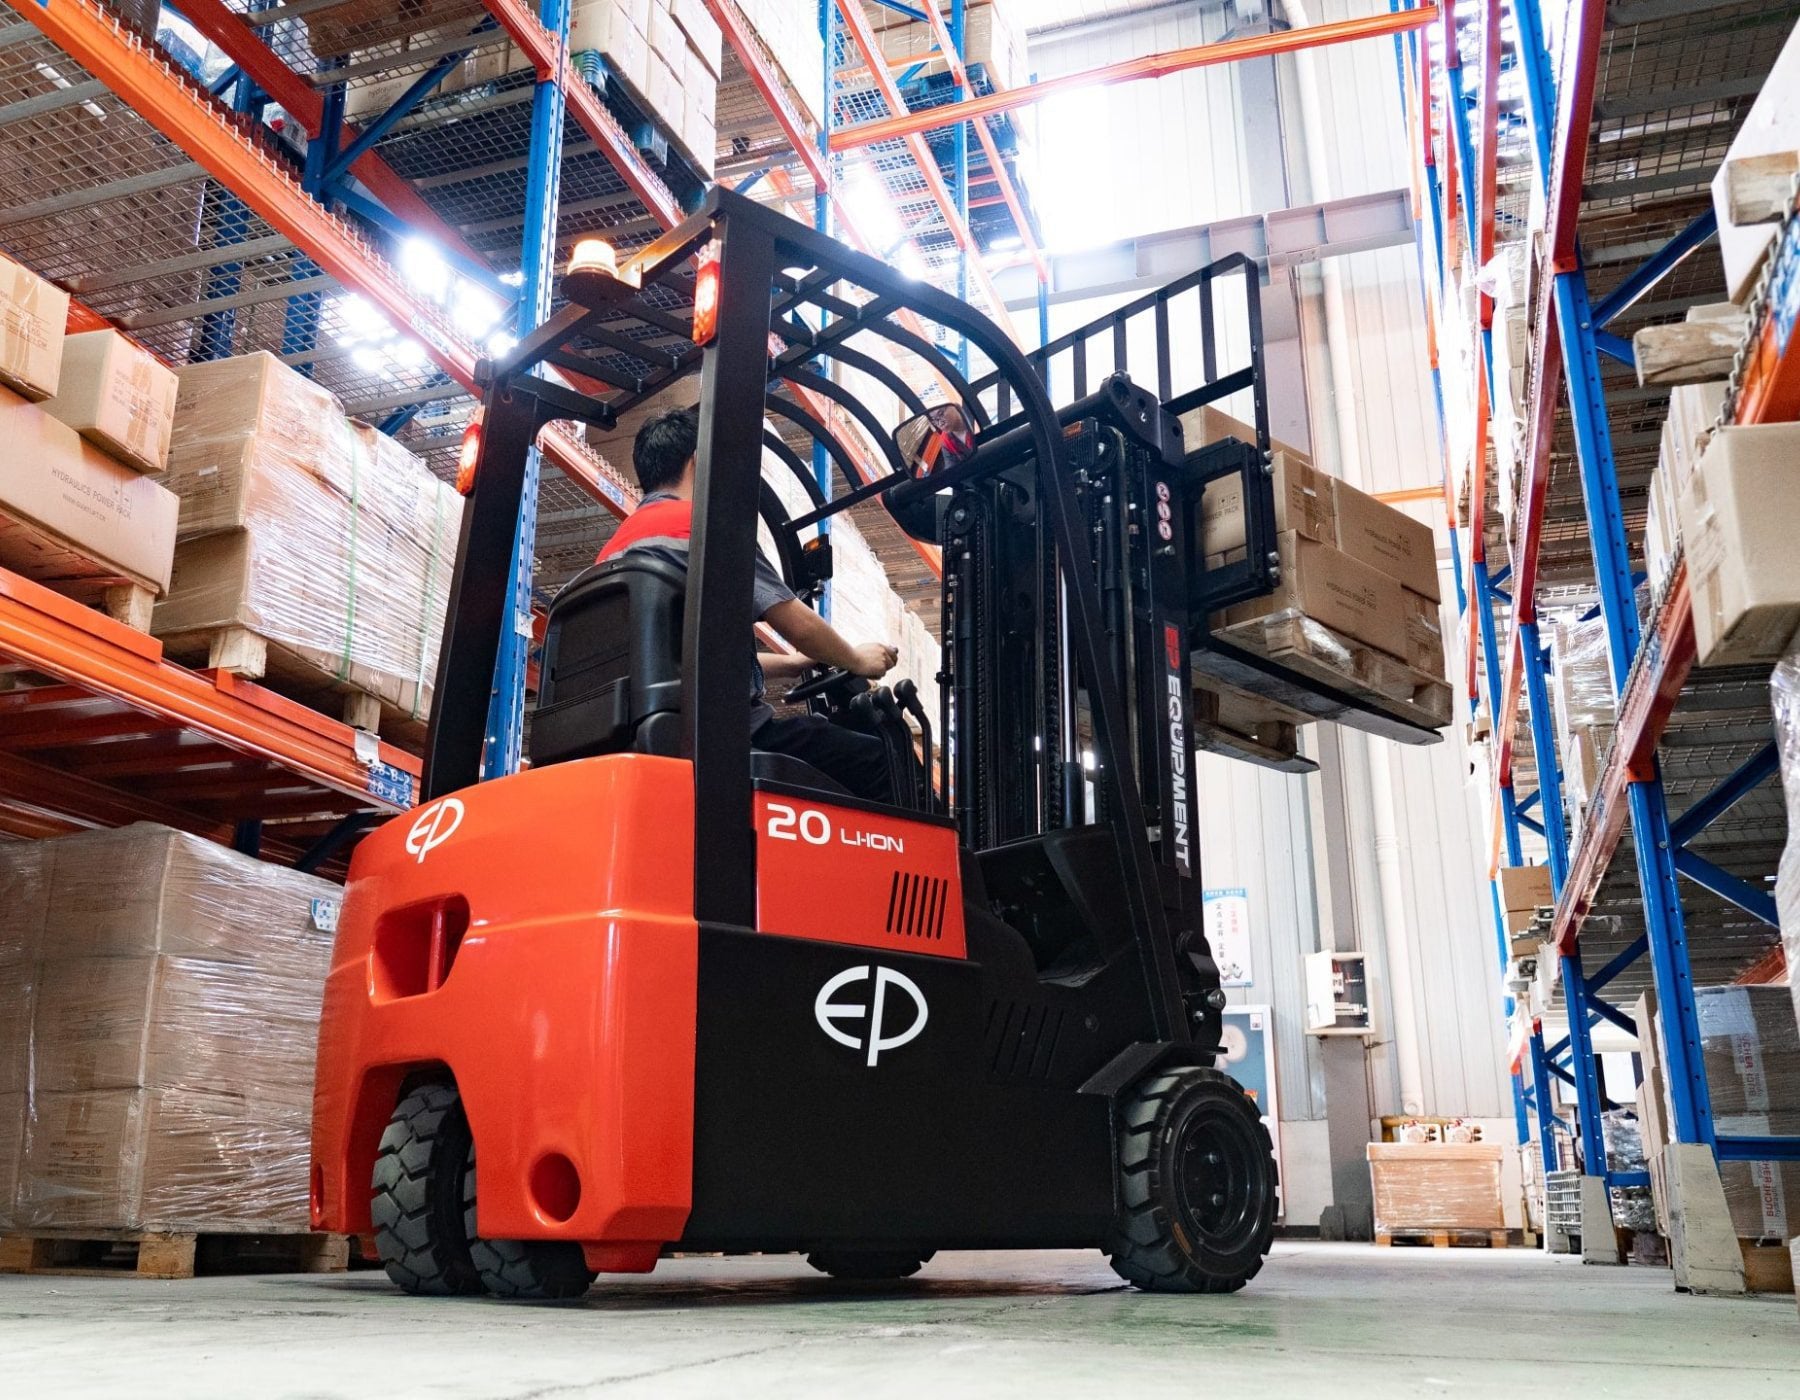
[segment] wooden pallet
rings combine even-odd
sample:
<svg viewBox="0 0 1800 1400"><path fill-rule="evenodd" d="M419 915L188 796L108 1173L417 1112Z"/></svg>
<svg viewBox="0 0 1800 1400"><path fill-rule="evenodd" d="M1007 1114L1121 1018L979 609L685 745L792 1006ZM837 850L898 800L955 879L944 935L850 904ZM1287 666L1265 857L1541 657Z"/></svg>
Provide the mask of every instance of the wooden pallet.
<svg viewBox="0 0 1800 1400"><path fill-rule="evenodd" d="M1502 1249L1510 1246L1510 1233L1506 1230L1452 1229L1448 1230L1399 1230L1375 1235L1375 1243L1381 1247L1389 1247L1399 1244L1448 1248L1454 1245Z"/></svg>
<svg viewBox="0 0 1800 1400"><path fill-rule="evenodd" d="M58 1231L0 1236L0 1273L186 1279L201 1274L231 1274L273 1272L343 1272L348 1266L348 1242L345 1236L325 1234L240 1234Z"/></svg>
<svg viewBox="0 0 1800 1400"><path fill-rule="evenodd" d="M1218 635L1303 676L1347 693L1375 709L1410 724L1439 729L1453 718L1453 692L1448 680L1416 669L1397 658L1355 642L1290 612L1233 624L1216 630Z"/></svg>
<svg viewBox="0 0 1800 1400"><path fill-rule="evenodd" d="M427 724L427 717L390 703L352 680L339 680L294 650L243 626L172 633L161 637L165 655L182 664L227 672L264 685L321 712L337 711L344 723L413 752L422 752Z"/></svg>
<svg viewBox="0 0 1800 1400"><path fill-rule="evenodd" d="M1754 1293L1796 1293L1796 1286L1792 1254L1787 1244L1766 1244L1740 1239L1739 1243L1742 1256L1747 1291Z"/></svg>

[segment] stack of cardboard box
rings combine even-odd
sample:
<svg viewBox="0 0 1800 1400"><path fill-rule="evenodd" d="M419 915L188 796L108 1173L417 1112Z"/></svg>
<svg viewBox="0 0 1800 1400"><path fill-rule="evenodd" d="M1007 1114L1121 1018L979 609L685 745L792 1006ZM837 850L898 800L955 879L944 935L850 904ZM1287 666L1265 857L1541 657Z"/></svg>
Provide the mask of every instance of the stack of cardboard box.
<svg viewBox="0 0 1800 1400"><path fill-rule="evenodd" d="M1435 1142L1371 1142L1367 1148L1373 1196L1374 1227L1377 1238L1459 1231L1501 1232L1506 1228L1501 1182L1503 1152L1499 1144Z"/></svg>
<svg viewBox="0 0 1800 1400"><path fill-rule="evenodd" d="M65 336L68 294L0 256L0 441L7 443L7 470L0 473L0 565L87 602L105 603L138 626L148 625L148 602L167 587L174 540L176 500L150 476L163 468L173 407L174 375L143 350L111 330Z"/></svg>
<svg viewBox="0 0 1800 1400"><path fill-rule="evenodd" d="M1616 699L1611 677L1605 621L1597 617L1573 616L1557 621L1552 630L1555 665L1550 681L1553 714L1562 761L1565 805L1575 837L1583 831L1605 753L1610 746L1616 717Z"/></svg>
<svg viewBox="0 0 1800 1400"><path fill-rule="evenodd" d="M817 7L801 0L736 0L737 7L797 100L804 114L817 125L825 109L825 54Z"/></svg>
<svg viewBox="0 0 1800 1400"><path fill-rule="evenodd" d="M723 59L721 34L702 0L571 0L569 51L579 70L597 79L596 59L609 80L621 81L634 101L686 154L709 179L716 165L716 95ZM408 46L424 49L467 33L485 11L468 0L432 0L404 7L350 0L307 17L314 53L347 56L351 63L387 57L390 68L401 65L390 56ZM495 83L532 68L519 47L489 35L440 80L435 91L440 97ZM383 112L417 80L417 69L373 82L358 83L347 88L345 114L351 122L367 122Z"/></svg>
<svg viewBox="0 0 1800 1400"><path fill-rule="evenodd" d="M1451 720L1451 689L1445 678L1436 545L1431 527L1319 470L1304 453L1276 442L1270 450L1281 578L1272 594L1234 606L1213 618L1213 627L1240 644L1299 667L1322 672L1322 677L1426 724L1440 728ZM1197 551L1215 568L1242 558L1246 545L1246 515L1240 480L1234 476L1208 484L1199 510ZM1252 429L1208 407L1183 416L1183 443L1189 451L1228 437L1253 443Z"/></svg>
<svg viewBox="0 0 1800 1400"><path fill-rule="evenodd" d="M0 942L0 1223L17 1230L304 1231L307 1227L307 1173L311 1088L317 1021L339 889L328 882L262 863L182 832L144 824L0 849L0 888L8 898L9 918Z"/></svg>
<svg viewBox="0 0 1800 1400"><path fill-rule="evenodd" d="M265 353L184 367L167 481L180 498L179 543L169 595L157 606L152 627L174 657L223 664L221 645L244 633L260 641L269 672L304 694L338 692L374 698L397 720L420 720L428 708L461 523L462 498L384 433L347 422L334 396Z"/></svg>
<svg viewBox="0 0 1800 1400"><path fill-rule="evenodd" d="M1031 82L1025 22L1027 6L1015 0L975 0L966 7L962 57L967 66L980 65L995 88L1008 89ZM884 9L870 16L885 57L897 65L920 64L927 73L948 70L932 26L912 20L897 12Z"/></svg>
<svg viewBox="0 0 1800 1400"><path fill-rule="evenodd" d="M1787 986L1727 986L1695 989L1703 1069L1717 1134L1761 1137L1800 1135L1800 1035ZM1719 1170L1733 1227L1741 1240L1785 1243L1800 1230L1800 1163L1721 1162ZM1665 1149L1673 1140L1673 1108L1662 1052L1662 1025L1654 992L1643 993L1634 1011L1644 1075L1638 1092L1637 1108L1659 1224L1666 1235L1669 1207Z"/></svg>
<svg viewBox="0 0 1800 1400"><path fill-rule="evenodd" d="M1504 924L1512 955L1516 957L1537 956L1540 941L1528 933L1538 910L1553 906L1555 902L1549 866L1541 865L1502 866L1498 870L1498 886Z"/></svg>

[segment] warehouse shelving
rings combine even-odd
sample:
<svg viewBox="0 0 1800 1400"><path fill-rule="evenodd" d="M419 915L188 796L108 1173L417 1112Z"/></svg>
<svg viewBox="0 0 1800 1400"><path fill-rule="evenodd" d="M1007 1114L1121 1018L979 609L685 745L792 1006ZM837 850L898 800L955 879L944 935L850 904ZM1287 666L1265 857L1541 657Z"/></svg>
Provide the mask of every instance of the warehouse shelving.
<svg viewBox="0 0 1800 1400"><path fill-rule="evenodd" d="M1652 610L1641 619L1633 570L1667 392L1637 386L1626 327L1666 321L1724 295L1707 188L1800 7L1701 2L1682 6L1574 0L1549 38L1538 0L1462 0L1424 43L1410 41L1399 50L1416 154L1428 284L1441 337L1464 334L1482 353L1471 404L1448 405L1450 463L1469 463L1466 505L1446 475L1468 649L1470 708L1493 723L1493 864L1523 865L1531 835L1540 838L1558 900L1547 933L1559 956L1568 1035L1552 1047L1523 1015L1514 1020L1515 1099L1522 1141L1533 1109L1547 1169L1557 1165L1550 1079L1572 1086L1584 1169L1623 1186L1638 1175L1608 1169L1600 1143L1601 1086L1589 1030L1601 1018L1636 1031L1622 1005L1645 986L1657 990L1677 1141L1709 1145L1722 1161L1800 1158L1800 1140L1724 1138L1713 1127L1700 1054L1694 987L1768 975L1775 911L1766 889L1787 830L1772 754L1766 669L1696 667L1686 568L1679 563ZM1445 293L1464 244L1484 263L1497 234L1524 228L1533 186L1545 213L1534 238L1532 340L1520 481L1498 482L1489 468L1490 331L1469 325ZM1578 841L1569 841L1539 627L1546 612L1590 604L1604 623L1618 720ZM1752 333L1735 422L1796 417L1791 285L1780 284ZM1530 180L1521 191L1498 153L1523 136ZM1794 258L1795 226L1789 219L1781 256Z"/></svg>

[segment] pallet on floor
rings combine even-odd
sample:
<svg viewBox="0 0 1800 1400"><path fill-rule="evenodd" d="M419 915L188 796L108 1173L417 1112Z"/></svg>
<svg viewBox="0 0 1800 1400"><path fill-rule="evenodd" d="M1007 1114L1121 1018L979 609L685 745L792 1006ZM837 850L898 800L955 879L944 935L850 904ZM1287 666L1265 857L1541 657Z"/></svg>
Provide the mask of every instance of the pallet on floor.
<svg viewBox="0 0 1800 1400"><path fill-rule="evenodd" d="M275 1272L338 1273L348 1267L348 1242L345 1236L313 1233L279 1234L175 1233L120 1231L53 1231L0 1235L0 1273L187 1279L197 1275Z"/></svg>
<svg viewBox="0 0 1800 1400"><path fill-rule="evenodd" d="M1380 1247L1390 1247L1396 1244L1448 1248L1454 1246L1483 1247L1497 1249L1509 1248L1511 1242L1509 1230L1450 1229L1446 1230L1399 1230L1377 1233L1374 1241Z"/></svg>
<svg viewBox="0 0 1800 1400"><path fill-rule="evenodd" d="M161 636L166 657L191 667L224 671L259 684L324 713L335 714L351 727L378 735L381 739L412 752L422 752L427 725L426 715L393 703L356 682L355 674L344 680L334 676L302 652L245 627L207 628Z"/></svg>

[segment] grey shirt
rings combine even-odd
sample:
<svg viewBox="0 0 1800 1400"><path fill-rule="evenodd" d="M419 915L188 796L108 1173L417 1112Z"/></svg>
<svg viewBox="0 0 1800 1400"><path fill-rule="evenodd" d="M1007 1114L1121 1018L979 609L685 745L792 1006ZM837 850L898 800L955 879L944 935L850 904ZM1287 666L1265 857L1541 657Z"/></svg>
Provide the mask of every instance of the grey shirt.
<svg viewBox="0 0 1800 1400"><path fill-rule="evenodd" d="M794 600L796 596L758 548L755 556L752 589L752 616L759 621L778 605ZM687 569L689 540L670 536L651 536L634 542L625 552L642 550ZM766 682L752 638L752 669L750 730L753 735L775 712L766 701ZM671 492L654 492L642 498L639 506L680 499Z"/></svg>

